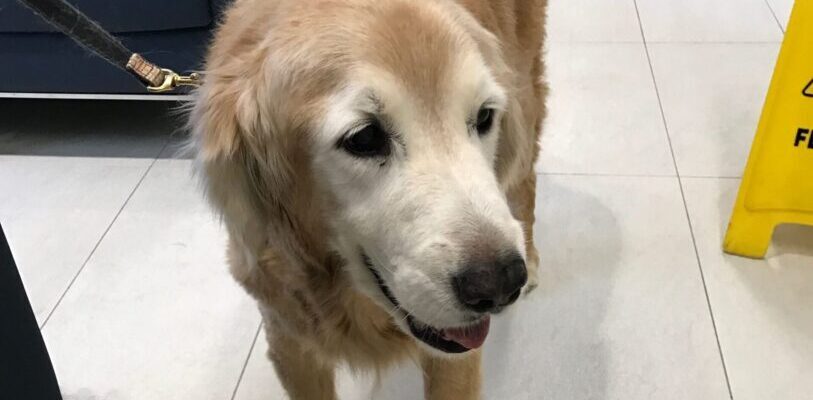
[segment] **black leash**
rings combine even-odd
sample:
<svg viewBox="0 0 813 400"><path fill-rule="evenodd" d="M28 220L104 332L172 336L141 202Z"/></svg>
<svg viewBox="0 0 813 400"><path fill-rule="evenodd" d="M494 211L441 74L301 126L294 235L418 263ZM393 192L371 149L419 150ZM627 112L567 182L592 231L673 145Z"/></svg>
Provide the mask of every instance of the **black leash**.
<svg viewBox="0 0 813 400"><path fill-rule="evenodd" d="M185 76L180 75L169 69L162 68L150 62L140 55L129 50L117 39L95 22L73 6L64 0L19 0L42 18L57 28L76 42L104 59L110 63L132 74L142 82L150 92L163 92L170 91L179 86L200 86L201 78L199 74L195 73Z"/></svg>

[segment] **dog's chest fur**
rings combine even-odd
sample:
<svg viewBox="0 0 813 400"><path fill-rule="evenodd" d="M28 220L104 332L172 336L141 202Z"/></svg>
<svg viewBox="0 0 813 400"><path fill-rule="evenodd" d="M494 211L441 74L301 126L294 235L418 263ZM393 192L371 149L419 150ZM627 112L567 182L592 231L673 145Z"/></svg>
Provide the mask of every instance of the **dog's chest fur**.
<svg viewBox="0 0 813 400"><path fill-rule="evenodd" d="M397 327L388 313L365 296L360 294L353 289L346 272L342 270L342 261L337 257L331 257L319 268L307 268L289 263L272 250L267 249L257 264L257 270L251 270L240 255L230 246L230 261L232 273L241 285L257 299L266 324L271 324L270 332L295 337L315 355L327 364L333 364L341 360L356 368L384 369L390 364L406 357L417 358L417 348L413 340Z"/></svg>

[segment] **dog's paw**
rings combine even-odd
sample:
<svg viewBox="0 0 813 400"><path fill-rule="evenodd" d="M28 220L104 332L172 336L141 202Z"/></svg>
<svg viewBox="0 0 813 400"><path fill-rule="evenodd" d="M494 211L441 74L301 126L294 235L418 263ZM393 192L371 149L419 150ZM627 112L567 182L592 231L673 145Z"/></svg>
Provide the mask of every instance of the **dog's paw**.
<svg viewBox="0 0 813 400"><path fill-rule="evenodd" d="M522 294L523 296L527 296L537 288L538 284L539 283L535 281L537 280L531 281L529 279L529 281L526 285L522 290Z"/></svg>
<svg viewBox="0 0 813 400"><path fill-rule="evenodd" d="M528 277L526 285L523 287L522 292L523 296L526 296L536 289L538 285L538 265L539 263L538 258L534 257L534 258L528 260L527 267L527 271Z"/></svg>

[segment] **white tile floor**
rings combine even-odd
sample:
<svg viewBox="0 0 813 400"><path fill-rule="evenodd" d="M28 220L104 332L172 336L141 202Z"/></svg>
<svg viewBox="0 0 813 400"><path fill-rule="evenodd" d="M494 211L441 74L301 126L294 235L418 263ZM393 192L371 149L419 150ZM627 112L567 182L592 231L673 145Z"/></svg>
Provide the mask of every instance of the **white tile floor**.
<svg viewBox="0 0 813 400"><path fill-rule="evenodd" d="M543 259L540 289L497 321L486 346L485 399L764 399L795 400L813 397L813 227L780 227L766 261L753 261L722 255L720 246L792 0L551 0L548 60L552 91L540 165L537 236ZM228 277L223 258L224 232L200 198L189 175L189 161L168 159L173 120L130 117L131 104L1 101L0 106L0 219L7 231L66 397L75 400L186 399L250 400L286 398L264 356L265 347L253 303ZM354 377L343 371L339 385L343 399L414 399L421 396L420 376L413 366L394 370L376 389L371 377ZM138 105L145 116L167 106L153 103Z"/></svg>

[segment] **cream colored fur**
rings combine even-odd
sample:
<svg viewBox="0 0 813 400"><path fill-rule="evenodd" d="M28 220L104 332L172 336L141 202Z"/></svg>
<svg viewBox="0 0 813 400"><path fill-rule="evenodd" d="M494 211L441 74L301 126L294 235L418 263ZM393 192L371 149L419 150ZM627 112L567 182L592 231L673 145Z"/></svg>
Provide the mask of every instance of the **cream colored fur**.
<svg viewBox="0 0 813 400"><path fill-rule="evenodd" d="M293 399L335 399L333 371L337 363L346 362L353 368L381 370L405 359L413 359L425 371L427 399L471 399L480 397L480 351L452 358L415 341L362 262L358 249L367 252L401 306L423 322L439 328L462 326L472 317L455 304L448 281L467 256L513 248L526 259L530 288L535 285L538 257L532 238L536 161L545 94L541 56L545 0L237 0L228 12L211 47L206 65L204 86L198 91L190 120L198 169L210 202L221 213L229 235L229 263L234 276L258 302L265 324L270 356L282 383ZM391 157L381 163L351 157L335 144L369 114L384 115L401 137ZM468 123L485 101L499 110L494 131L482 137L471 133Z"/></svg>

